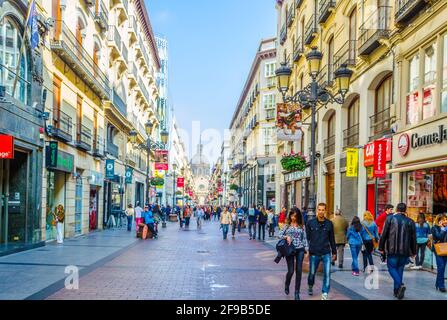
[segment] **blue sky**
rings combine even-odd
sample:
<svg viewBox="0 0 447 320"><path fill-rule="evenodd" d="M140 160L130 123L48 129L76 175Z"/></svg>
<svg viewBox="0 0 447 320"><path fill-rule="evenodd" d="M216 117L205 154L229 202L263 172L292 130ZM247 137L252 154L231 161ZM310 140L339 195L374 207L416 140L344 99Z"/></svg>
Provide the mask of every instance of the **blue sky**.
<svg viewBox="0 0 447 320"><path fill-rule="evenodd" d="M169 42L169 86L170 96L179 125L186 130L191 131L193 121L200 121L201 130L212 128L221 131L228 127L261 39L271 38L276 32L276 19L275 0L227 0L221 1L213 0L146 0L146 5L154 32L166 37Z"/></svg>

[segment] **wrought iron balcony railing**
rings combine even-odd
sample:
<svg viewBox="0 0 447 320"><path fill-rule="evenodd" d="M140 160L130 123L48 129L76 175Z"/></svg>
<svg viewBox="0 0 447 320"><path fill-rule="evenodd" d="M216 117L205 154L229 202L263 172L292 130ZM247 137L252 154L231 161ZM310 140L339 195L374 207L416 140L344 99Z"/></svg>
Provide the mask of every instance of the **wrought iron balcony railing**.
<svg viewBox="0 0 447 320"><path fill-rule="evenodd" d="M93 143L93 147L92 152L93 156L98 158L102 158L105 156L104 143L102 137L98 136L96 138L94 137Z"/></svg>
<svg viewBox="0 0 447 320"><path fill-rule="evenodd" d="M305 35L304 44L307 45L311 44L311 43L315 37L318 31L317 19L315 14L313 14L310 18L306 24L305 29Z"/></svg>
<svg viewBox="0 0 447 320"><path fill-rule="evenodd" d="M286 23L284 23L281 29L280 34L280 43L281 45L284 44L287 38L287 28Z"/></svg>
<svg viewBox="0 0 447 320"><path fill-rule="evenodd" d="M50 39L50 48L85 82L86 82L90 89L101 98L108 101L110 98L110 91L109 80L106 75L94 61L91 54L84 49L83 45L70 30L64 22L60 21L56 21L52 36Z"/></svg>
<svg viewBox="0 0 447 320"><path fill-rule="evenodd" d="M287 27L290 27L292 24L295 18L295 10L293 6L292 5L289 9L289 11L287 15Z"/></svg>
<svg viewBox="0 0 447 320"><path fill-rule="evenodd" d="M325 64L321 69L318 78L318 83L324 88L328 87L332 87L334 83L334 68L333 64Z"/></svg>
<svg viewBox="0 0 447 320"><path fill-rule="evenodd" d="M421 12L423 8L427 5L428 1L424 0L396 0L395 5L395 22L398 24L404 24L408 22Z"/></svg>
<svg viewBox="0 0 447 320"><path fill-rule="evenodd" d="M358 51L360 55L368 55L370 54L381 45L380 42L381 39L386 39L389 37L391 25L391 6L380 6L371 16L367 18L365 22L360 26L359 46Z"/></svg>
<svg viewBox="0 0 447 320"><path fill-rule="evenodd" d="M53 115L53 119L55 123L55 127L53 127L51 132L52 132L53 137L60 139L66 142L71 142L72 140L72 129L73 125L72 122L72 118L61 110L58 110L58 114Z"/></svg>
<svg viewBox="0 0 447 320"><path fill-rule="evenodd" d="M331 13L334 9L336 5L336 1L334 0L319 0L319 22L322 23L326 22Z"/></svg>
<svg viewBox="0 0 447 320"><path fill-rule="evenodd" d="M331 156L335 154L335 135L333 135L324 140L324 156L326 157Z"/></svg>
<svg viewBox="0 0 447 320"><path fill-rule="evenodd" d="M359 144L359 124L356 124L344 130L343 133L344 147L351 147Z"/></svg>
<svg viewBox="0 0 447 320"><path fill-rule="evenodd" d="M103 1L101 0L96 0L96 7L95 11L94 20L100 27L103 31L107 30L108 28L108 19L109 13Z"/></svg>
<svg viewBox="0 0 447 320"><path fill-rule="evenodd" d="M370 117L370 138L375 138L383 134L389 133L390 131L391 118L390 113L390 108L387 108L382 111L375 114Z"/></svg>
<svg viewBox="0 0 447 320"><path fill-rule="evenodd" d="M81 149L86 151L90 151L92 142L91 143L92 138L91 129L84 125L81 125L80 130L77 137L76 146Z"/></svg>
<svg viewBox="0 0 447 320"><path fill-rule="evenodd" d="M301 36L299 36L296 40L294 44L294 46L293 57L295 62L299 61L300 57L304 54L304 48Z"/></svg>
<svg viewBox="0 0 447 320"><path fill-rule="evenodd" d="M131 15L129 21L129 31L134 33L137 34L138 34L138 26L136 17L133 15Z"/></svg>
<svg viewBox="0 0 447 320"><path fill-rule="evenodd" d="M127 116L127 109L126 104L124 100L117 92L115 88L112 91L112 102L116 109L125 117Z"/></svg>
<svg viewBox="0 0 447 320"><path fill-rule="evenodd" d="M335 70L336 70L341 67L341 65L345 64L348 66L355 66L356 64L357 52L357 41L355 40L349 40L335 53L334 58L334 66Z"/></svg>
<svg viewBox="0 0 447 320"><path fill-rule="evenodd" d="M299 9L303 2L303 0L295 0L295 8L298 9Z"/></svg>
<svg viewBox="0 0 447 320"><path fill-rule="evenodd" d="M108 141L107 144L107 153L108 153L114 157L117 158L119 158L119 147L114 144L110 141Z"/></svg>

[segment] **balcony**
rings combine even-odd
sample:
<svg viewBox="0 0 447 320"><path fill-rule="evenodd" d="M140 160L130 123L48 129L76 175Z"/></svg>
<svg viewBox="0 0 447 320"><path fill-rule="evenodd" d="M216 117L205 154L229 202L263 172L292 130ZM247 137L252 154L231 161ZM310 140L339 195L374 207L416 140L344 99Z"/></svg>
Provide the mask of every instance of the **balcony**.
<svg viewBox="0 0 447 320"><path fill-rule="evenodd" d="M304 44L306 45L310 45L314 39L318 31L318 29L316 16L315 14L311 16L309 20L306 24L305 29L305 33Z"/></svg>
<svg viewBox="0 0 447 320"><path fill-rule="evenodd" d="M358 51L359 55L369 55L381 45L380 40L384 39L388 39L390 33L391 19L391 7L387 6L381 6L364 22L360 28L359 45Z"/></svg>
<svg viewBox="0 0 447 320"><path fill-rule="evenodd" d="M151 97L144 83L140 78L139 82L139 86L143 96L149 108L151 105Z"/></svg>
<svg viewBox="0 0 447 320"><path fill-rule="evenodd" d="M111 52L113 59L114 60L121 61L125 68L127 65L127 49L116 26L114 26L110 25L109 28L108 32L108 36L107 38L109 47L111 47Z"/></svg>
<svg viewBox="0 0 447 320"><path fill-rule="evenodd" d="M324 140L324 156L326 157L333 156L335 153L335 135L333 135Z"/></svg>
<svg viewBox="0 0 447 320"><path fill-rule="evenodd" d="M85 126L86 125L81 125L80 132L78 133L78 137L76 142L76 146L80 149L84 150L85 151L90 151L91 149L91 140L92 138L91 129Z"/></svg>
<svg viewBox="0 0 447 320"><path fill-rule="evenodd" d="M295 0L295 8L298 9L300 8L303 2L303 0Z"/></svg>
<svg viewBox="0 0 447 320"><path fill-rule="evenodd" d="M348 128L343 131L343 138L344 144L343 144L345 148L350 147L352 147L358 145L359 141L359 123Z"/></svg>
<svg viewBox="0 0 447 320"><path fill-rule="evenodd" d="M390 108L387 108L382 111L378 113L377 113L370 117L370 139L373 140L380 137L385 134L390 133L391 116L390 115Z"/></svg>
<svg viewBox="0 0 447 320"><path fill-rule="evenodd" d="M96 8L94 16L94 21L98 24L101 29L101 30L106 31L108 28L108 16L109 14L103 1L99 0L95 0L97 1Z"/></svg>
<svg viewBox="0 0 447 320"><path fill-rule="evenodd" d="M281 29L280 34L280 43L282 46L285 42L287 38L287 27L285 22Z"/></svg>
<svg viewBox="0 0 447 320"><path fill-rule="evenodd" d="M129 7L128 0L110 0L110 2L111 8L115 6L119 11L119 15L118 17L120 21L121 23L129 18L129 13L128 15L129 9Z"/></svg>
<svg viewBox="0 0 447 320"><path fill-rule="evenodd" d="M104 158L105 156L104 144L101 137L96 137L98 138L94 139L92 153L94 157L99 158Z"/></svg>
<svg viewBox="0 0 447 320"><path fill-rule="evenodd" d="M72 140L72 118L68 115L63 112L64 111L59 110L57 115L53 115L55 124L55 128L54 126L51 131L53 137L57 138L66 142L71 142Z"/></svg>
<svg viewBox="0 0 447 320"><path fill-rule="evenodd" d="M355 66L356 64L357 50L356 51L357 45L357 41L355 40L349 40L335 53L334 58L334 70L336 70L341 67L341 65L345 64L348 66Z"/></svg>
<svg viewBox="0 0 447 320"><path fill-rule="evenodd" d="M411 20L422 11L422 10L426 5L428 1L424 0L396 0L395 5L395 23L400 25L405 24Z"/></svg>
<svg viewBox="0 0 447 320"><path fill-rule="evenodd" d="M334 9L336 5L336 1L334 0L320 0L319 3L319 23L325 23Z"/></svg>
<svg viewBox="0 0 447 320"><path fill-rule="evenodd" d="M295 9L291 6L287 15L287 27L291 27L291 25L292 25L295 18Z"/></svg>
<svg viewBox="0 0 447 320"><path fill-rule="evenodd" d="M138 80L138 70L136 65L135 62L129 62L129 65L128 76L130 80L135 82L136 84Z"/></svg>
<svg viewBox="0 0 447 320"><path fill-rule="evenodd" d="M112 94L112 102L116 109L125 117L127 116L127 108L123 98L118 94L115 88L114 87Z"/></svg>
<svg viewBox="0 0 447 320"><path fill-rule="evenodd" d="M329 65L327 64L321 68L318 78L318 83L324 88L328 87L332 87L334 83L334 69L333 65Z"/></svg>
<svg viewBox="0 0 447 320"><path fill-rule="evenodd" d="M122 42L122 48L121 50L123 58L126 64L128 63L128 50L125 44L125 42Z"/></svg>
<svg viewBox="0 0 447 320"><path fill-rule="evenodd" d="M138 36L138 27L137 20L135 16L131 15L129 19L129 27L128 31L136 37Z"/></svg>
<svg viewBox="0 0 447 320"><path fill-rule="evenodd" d="M108 77L105 74L93 60L92 56L83 48L82 44L78 42L75 36L62 21L57 21L54 29L54 33L50 40L50 44L51 50L57 54L73 71L77 75L87 84L90 89L102 99L106 100L110 100L110 90Z"/></svg>
<svg viewBox="0 0 447 320"><path fill-rule="evenodd" d="M119 147L114 144L110 141L108 141L107 146L107 153L111 155L116 158L119 158Z"/></svg>
<svg viewBox="0 0 447 320"><path fill-rule="evenodd" d="M294 45L293 52L293 56L294 62L298 62L301 56L303 56L304 52L304 49L301 37L298 37L295 42Z"/></svg>
<svg viewBox="0 0 447 320"><path fill-rule="evenodd" d="M275 109L267 109L266 111L265 109L266 115L266 120L272 120L276 118L276 114Z"/></svg>

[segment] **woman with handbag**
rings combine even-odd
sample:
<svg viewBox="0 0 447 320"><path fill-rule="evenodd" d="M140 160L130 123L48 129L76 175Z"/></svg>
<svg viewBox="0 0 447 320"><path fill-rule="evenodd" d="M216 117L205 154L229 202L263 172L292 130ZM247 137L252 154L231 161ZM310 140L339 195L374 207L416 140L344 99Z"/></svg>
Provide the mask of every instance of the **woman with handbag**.
<svg viewBox="0 0 447 320"><path fill-rule="evenodd" d="M446 292L444 276L447 262L447 214L439 214L435 219L434 224L432 230L433 244L433 248L436 259L437 271L437 275L435 287L437 291L438 290L444 293Z"/></svg>
<svg viewBox="0 0 447 320"><path fill-rule="evenodd" d="M304 223L300 209L295 209L290 211L289 215L286 221L286 224L279 234L279 239L286 239L288 246L292 245L294 249L286 258L288 271L286 275L285 284L285 294L289 295L289 288L295 270L296 274L295 279L295 300L300 300L300 289L304 257L307 252L308 246Z"/></svg>
<svg viewBox="0 0 447 320"><path fill-rule="evenodd" d="M410 268L414 270L418 270L422 269L422 267L425 257L425 252L429 238L430 231L430 227L426 221L424 213L419 213L417 220L415 223L416 231L417 249L417 253L415 261L415 266Z"/></svg>
<svg viewBox="0 0 447 320"><path fill-rule="evenodd" d="M348 245L349 243L352 259L352 276L359 276L359 270L358 257L360 252L362 248L363 242L361 234L363 228L359 218L356 215L352 220L351 225L348 230L347 235Z"/></svg>
<svg viewBox="0 0 447 320"><path fill-rule="evenodd" d="M372 253L376 247L377 249L379 239L378 228L374 220L372 213L369 211L365 211L363 218L363 222L362 224L363 228L361 234L363 242L364 247L362 251L363 261L363 272L365 272L369 261L369 265L374 267ZM371 266L371 272L374 271Z"/></svg>

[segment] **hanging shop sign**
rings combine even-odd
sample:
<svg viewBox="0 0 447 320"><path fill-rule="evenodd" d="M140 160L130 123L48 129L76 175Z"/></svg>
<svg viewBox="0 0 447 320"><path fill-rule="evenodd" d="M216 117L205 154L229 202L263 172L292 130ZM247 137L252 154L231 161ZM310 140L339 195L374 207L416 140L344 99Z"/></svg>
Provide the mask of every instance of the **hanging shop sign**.
<svg viewBox="0 0 447 320"><path fill-rule="evenodd" d="M125 184L132 184L133 170L133 169L128 167L127 169L126 167L125 176Z"/></svg>
<svg viewBox="0 0 447 320"><path fill-rule="evenodd" d="M302 125L301 120L302 116L301 111L301 107L299 104L283 103L279 103L277 106L277 120L276 124L277 130L277 139L284 141L294 141L301 140L302 136L302 132L301 127Z"/></svg>
<svg viewBox="0 0 447 320"><path fill-rule="evenodd" d="M179 177L178 179L177 177L177 187L179 188L183 188L184 186L184 179L183 177Z"/></svg>
<svg viewBox="0 0 447 320"><path fill-rule="evenodd" d="M375 142L378 141L385 141L386 143L386 162L388 162L392 160L392 138L387 138L383 139L379 139L375 141L365 145L364 150L364 166L366 167L373 166L376 152L375 149Z"/></svg>
<svg viewBox="0 0 447 320"><path fill-rule="evenodd" d="M158 170L163 170L167 171L168 169L168 151L166 150L155 150L155 169Z"/></svg>
<svg viewBox="0 0 447 320"><path fill-rule="evenodd" d="M357 177L358 175L358 149L354 148L348 148L346 151L347 155L346 174L347 177Z"/></svg>
<svg viewBox="0 0 447 320"><path fill-rule="evenodd" d="M107 159L106 162L106 178L109 179L114 179L115 175L115 170L114 172L115 166L115 161L112 159Z"/></svg>
<svg viewBox="0 0 447 320"><path fill-rule="evenodd" d="M50 143L50 145L46 146L46 168L52 170L56 170L65 172L70 173L74 172L74 157L73 155L60 150L58 150L57 144Z"/></svg>
<svg viewBox="0 0 447 320"><path fill-rule="evenodd" d="M442 124L438 126L438 130L435 132L424 134L419 135L418 133L413 133L411 136L411 148L416 149L421 147L433 145L437 144L441 144L445 142L447 142L447 127L446 127Z"/></svg>
<svg viewBox="0 0 447 320"><path fill-rule="evenodd" d="M374 177L378 178L382 178L386 177L386 165L387 141L382 140L378 140L374 142L375 157L374 158L373 173Z"/></svg>
<svg viewBox="0 0 447 320"><path fill-rule="evenodd" d="M9 135L0 135L0 159L13 159L14 157L14 137Z"/></svg>
<svg viewBox="0 0 447 320"><path fill-rule="evenodd" d="M104 178L102 173L94 171L91 171L91 173L88 179L89 179L89 183L90 185L99 186L103 186L104 182Z"/></svg>
<svg viewBox="0 0 447 320"><path fill-rule="evenodd" d="M285 174L284 177L286 183L291 181L300 180L304 178L310 178L310 167L308 167L303 171L296 171L289 173Z"/></svg>
<svg viewBox="0 0 447 320"><path fill-rule="evenodd" d="M398 140L398 150L401 156L404 157L407 155L410 148L410 138L408 134L405 133L401 135Z"/></svg>

